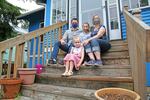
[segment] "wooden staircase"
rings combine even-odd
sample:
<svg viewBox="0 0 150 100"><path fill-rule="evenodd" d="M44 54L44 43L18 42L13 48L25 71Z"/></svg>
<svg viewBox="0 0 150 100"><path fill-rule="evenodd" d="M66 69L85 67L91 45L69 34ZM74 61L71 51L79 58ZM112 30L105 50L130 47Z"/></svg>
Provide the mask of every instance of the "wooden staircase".
<svg viewBox="0 0 150 100"><path fill-rule="evenodd" d="M45 72L36 77L36 84L29 86L23 86L22 91L23 96L21 100L23 100L28 97L28 100L95 100L94 93L96 90L101 88L108 87L120 87L129 89L133 90L133 81L131 75L131 68L129 60L128 45L129 44L125 41L119 40L117 41L111 41L112 48L107 52L103 54L102 55L102 59L104 63L104 66L81 66L81 68L79 71L75 71L73 76L69 77L61 77L61 74L64 72L65 68L63 65L59 65L57 64L53 65L49 64L45 67Z"/></svg>

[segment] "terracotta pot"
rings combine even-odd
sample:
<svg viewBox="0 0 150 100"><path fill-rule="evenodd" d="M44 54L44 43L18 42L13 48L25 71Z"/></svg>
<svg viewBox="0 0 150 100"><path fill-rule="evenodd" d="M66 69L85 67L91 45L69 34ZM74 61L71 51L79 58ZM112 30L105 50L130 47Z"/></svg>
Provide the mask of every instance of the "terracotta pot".
<svg viewBox="0 0 150 100"><path fill-rule="evenodd" d="M30 85L34 83L36 71L36 68L18 68L18 71L20 79L24 80L23 81L23 84L26 85Z"/></svg>
<svg viewBox="0 0 150 100"><path fill-rule="evenodd" d="M0 84L2 87L2 93L3 91L2 95L2 99L14 99L18 94L19 93L22 81L21 79L0 79Z"/></svg>

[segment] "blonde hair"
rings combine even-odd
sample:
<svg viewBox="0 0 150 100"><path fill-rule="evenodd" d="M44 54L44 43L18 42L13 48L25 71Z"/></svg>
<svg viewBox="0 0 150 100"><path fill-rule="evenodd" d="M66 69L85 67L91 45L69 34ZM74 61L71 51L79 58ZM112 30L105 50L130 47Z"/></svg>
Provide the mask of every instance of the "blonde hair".
<svg viewBox="0 0 150 100"><path fill-rule="evenodd" d="M73 39L73 43L77 40L81 42L80 39L80 37L78 36L74 36Z"/></svg>

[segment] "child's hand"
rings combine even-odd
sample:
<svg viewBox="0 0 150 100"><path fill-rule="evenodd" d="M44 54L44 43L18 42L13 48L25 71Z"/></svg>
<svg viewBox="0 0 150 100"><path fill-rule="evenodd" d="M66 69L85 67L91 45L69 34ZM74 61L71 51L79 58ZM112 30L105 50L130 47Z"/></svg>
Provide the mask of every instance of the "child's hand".
<svg viewBox="0 0 150 100"><path fill-rule="evenodd" d="M81 64L77 64L77 67L80 67Z"/></svg>

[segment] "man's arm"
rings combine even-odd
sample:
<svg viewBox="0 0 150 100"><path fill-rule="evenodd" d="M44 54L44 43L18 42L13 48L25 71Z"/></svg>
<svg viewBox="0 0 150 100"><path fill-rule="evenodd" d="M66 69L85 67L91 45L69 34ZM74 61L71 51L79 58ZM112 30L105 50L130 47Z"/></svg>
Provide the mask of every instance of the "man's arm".
<svg viewBox="0 0 150 100"><path fill-rule="evenodd" d="M61 40L60 41L62 45L66 44L68 35L68 32L66 31L63 36Z"/></svg>

